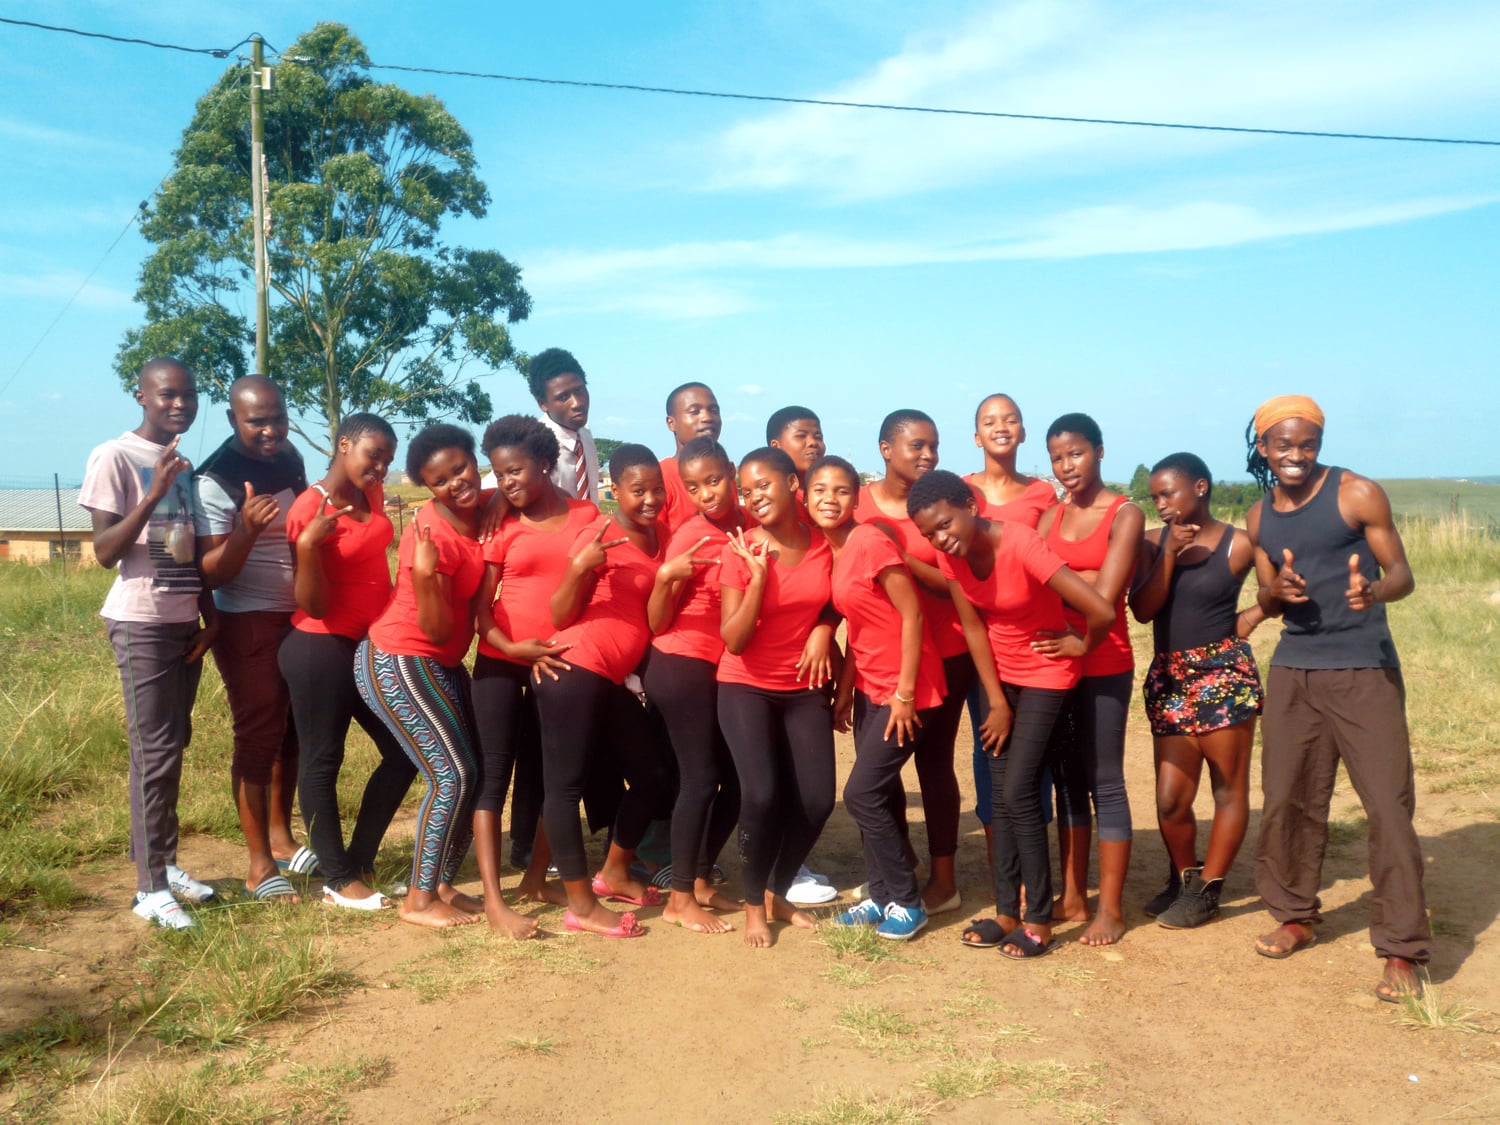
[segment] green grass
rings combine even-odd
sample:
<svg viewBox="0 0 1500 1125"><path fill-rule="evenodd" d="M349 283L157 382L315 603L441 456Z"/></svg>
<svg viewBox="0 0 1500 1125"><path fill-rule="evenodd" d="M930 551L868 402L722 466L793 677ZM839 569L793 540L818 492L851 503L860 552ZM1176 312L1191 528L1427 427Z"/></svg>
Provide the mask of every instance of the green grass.
<svg viewBox="0 0 1500 1125"><path fill-rule="evenodd" d="M1465 514L1474 522L1492 527L1500 527L1500 485L1441 479L1388 479L1379 482L1388 494L1394 511L1403 518L1423 517L1436 520L1446 516Z"/></svg>
<svg viewBox="0 0 1500 1125"><path fill-rule="evenodd" d="M390 975L391 986L408 990L422 1003L440 1001L495 986L528 969L561 975L574 975L594 972L599 960L585 953L576 938L559 936L519 942L492 934L486 926L469 926L444 934L439 949L403 963Z"/></svg>
<svg viewBox="0 0 1500 1125"><path fill-rule="evenodd" d="M831 1096L812 1109L776 1115L772 1120L778 1125L919 1125L929 1119L935 1107L910 1094L901 1094L888 1097L863 1097L845 1091Z"/></svg>

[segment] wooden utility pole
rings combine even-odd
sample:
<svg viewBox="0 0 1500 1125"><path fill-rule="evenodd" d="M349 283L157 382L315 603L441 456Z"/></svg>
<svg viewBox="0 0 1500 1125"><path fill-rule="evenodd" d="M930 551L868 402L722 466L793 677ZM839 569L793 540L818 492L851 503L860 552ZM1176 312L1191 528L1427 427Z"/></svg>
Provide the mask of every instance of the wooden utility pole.
<svg viewBox="0 0 1500 1125"><path fill-rule="evenodd" d="M263 65L263 39L257 34L251 38L251 72L250 95L251 127L251 182L253 214L254 266L256 301L256 373L269 376L268 311L269 270L266 248L264 199L265 195L264 172L264 144L262 110L262 91L271 87L271 70Z"/></svg>

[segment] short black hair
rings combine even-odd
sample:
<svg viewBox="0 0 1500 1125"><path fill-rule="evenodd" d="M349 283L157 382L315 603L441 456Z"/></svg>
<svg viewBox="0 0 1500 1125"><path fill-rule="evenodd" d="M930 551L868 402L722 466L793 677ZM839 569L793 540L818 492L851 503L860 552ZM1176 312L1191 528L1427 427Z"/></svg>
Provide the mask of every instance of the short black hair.
<svg viewBox="0 0 1500 1125"><path fill-rule="evenodd" d="M1083 437L1091 444L1097 447L1103 445L1102 433L1097 423L1087 414L1074 412L1062 415L1049 426L1044 439L1048 441L1064 433L1072 433Z"/></svg>
<svg viewBox="0 0 1500 1125"><path fill-rule="evenodd" d="M1151 475L1169 470L1179 472L1191 481L1204 480L1208 485L1208 490L1204 497L1205 501L1210 500L1212 495L1213 482L1210 470L1204 461L1195 454L1188 452L1175 452L1161 459L1151 469Z"/></svg>
<svg viewBox="0 0 1500 1125"><path fill-rule="evenodd" d="M782 408L773 413L768 420L766 428L766 439L767 443L778 439L788 426L796 421L806 419L813 421L821 427L819 416L813 411L803 406L791 405Z"/></svg>
<svg viewBox="0 0 1500 1125"><path fill-rule="evenodd" d="M861 481L858 472L852 464L844 458L836 455L824 455L814 462L810 467L807 474L807 479L809 483L818 472L826 468L833 468L845 473L856 490L860 489Z"/></svg>
<svg viewBox="0 0 1500 1125"><path fill-rule="evenodd" d="M741 471L747 464L754 463L766 465L771 471L791 475L797 475L797 469L789 454L779 448L767 446L753 450L742 458L739 467ZM797 414L795 418L808 417L808 414Z"/></svg>
<svg viewBox="0 0 1500 1125"><path fill-rule="evenodd" d="M936 431L936 424L930 416L921 410L908 408L894 411L888 414L881 424L878 440L883 443L891 441L896 433L916 423L924 423L932 425Z"/></svg>
<svg viewBox="0 0 1500 1125"><path fill-rule="evenodd" d="M956 474L945 470L932 470L916 479L907 496L907 514L913 519L918 513L944 501L955 507L964 507L976 502L974 493L969 484Z"/></svg>
<svg viewBox="0 0 1500 1125"><path fill-rule="evenodd" d="M475 458L476 445L473 434L466 429L449 423L435 423L427 426L414 437L409 444L406 465L407 474L412 483L424 484L421 470L432 456L442 449L457 448L464 450L471 459Z"/></svg>
<svg viewBox="0 0 1500 1125"><path fill-rule="evenodd" d="M342 419L335 434L335 442L348 437L352 442L371 433L390 439L394 447L398 440L395 430L387 420L377 414L365 412L358 412L345 415Z"/></svg>
<svg viewBox="0 0 1500 1125"><path fill-rule="evenodd" d="M617 447L610 456L608 466L611 478L617 481L628 469L643 466L659 469L659 461L653 452L646 446L636 443L624 443Z"/></svg>
<svg viewBox="0 0 1500 1125"><path fill-rule="evenodd" d="M527 383L533 398L540 402L545 400L547 384L552 379L565 374L576 374L583 383L587 385L586 375L582 367L571 353L563 349L554 347L545 350L530 358L527 368Z"/></svg>
<svg viewBox="0 0 1500 1125"><path fill-rule="evenodd" d="M715 397L714 392L707 384L697 381L691 381L678 386L671 391L667 397L665 412L669 416L675 413L675 401L680 394L691 389L700 388L708 392L710 396Z"/></svg>
<svg viewBox="0 0 1500 1125"><path fill-rule="evenodd" d="M1003 398L1012 403L1016 410L1017 415L1021 417L1024 425L1024 418L1018 403L1013 396L1005 392L995 392L985 396L976 407L975 414L975 424L977 428L980 415L986 403L997 398Z"/></svg>
<svg viewBox="0 0 1500 1125"><path fill-rule="evenodd" d="M722 445L712 437L702 436L693 439L685 444L677 455L677 462L680 467L694 461L709 459L720 462L733 472L736 466Z"/></svg>
<svg viewBox="0 0 1500 1125"><path fill-rule="evenodd" d="M549 472L556 464L561 450L554 431L536 418L528 415L512 414L498 418L487 427L483 435L481 450L487 458L494 449L502 447L518 447Z"/></svg>

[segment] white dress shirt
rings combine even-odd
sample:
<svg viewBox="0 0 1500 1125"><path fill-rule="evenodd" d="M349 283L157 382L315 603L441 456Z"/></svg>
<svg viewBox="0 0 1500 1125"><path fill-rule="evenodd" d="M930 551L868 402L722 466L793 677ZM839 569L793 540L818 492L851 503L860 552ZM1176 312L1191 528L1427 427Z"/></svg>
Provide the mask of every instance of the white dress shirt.
<svg viewBox="0 0 1500 1125"><path fill-rule="evenodd" d="M540 417L541 422L552 430L559 442L559 457L551 475L553 482L567 495L580 499L586 499L597 504L599 499L600 468L597 451L589 427L574 431L561 426L544 413ZM574 449L581 442L582 454L587 476L587 494L579 497L577 487L577 459Z"/></svg>

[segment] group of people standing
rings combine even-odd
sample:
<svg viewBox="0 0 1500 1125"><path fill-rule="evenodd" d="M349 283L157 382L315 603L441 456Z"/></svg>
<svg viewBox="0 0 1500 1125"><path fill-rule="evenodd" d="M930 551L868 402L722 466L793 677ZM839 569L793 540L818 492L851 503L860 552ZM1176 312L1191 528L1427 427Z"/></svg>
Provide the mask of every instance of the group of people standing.
<svg viewBox="0 0 1500 1125"><path fill-rule="evenodd" d="M1256 885L1280 926L1255 944L1265 957L1285 957L1315 941L1320 870L1334 771L1342 758L1370 817L1376 951L1387 963L1378 992L1388 1000L1413 989L1428 951L1400 673L1382 608L1414 585L1383 492L1371 481L1318 462L1324 419L1311 399L1286 395L1261 406L1249 431L1249 469L1268 490L1241 530L1213 518L1208 466L1189 452L1162 458L1149 478L1160 529L1102 481L1103 434L1087 414L1063 414L1044 437L1060 492L1016 469L1026 427L1012 397L992 394L975 411L982 469L964 477L939 469L937 425L919 409L889 413L878 434L881 475L867 484L851 462L827 453L816 412L796 405L771 415L764 446L733 460L720 443L720 404L705 383L677 386L665 401L673 457L625 443L608 460L615 504L602 513L586 375L570 353L552 348L531 359L527 378L541 414L501 416L483 434L434 423L406 443L406 473L432 494L402 533L393 582L382 484L398 450L394 429L374 414L345 417L325 476L309 487L275 383L252 375L230 387L231 438L193 473L176 449L198 408L192 374L174 359L147 362L136 389L143 425L94 451L80 502L93 513L97 557L121 570L103 610L122 674L131 746L132 851L138 870L136 913L170 927L193 925L182 905L215 892L176 866L176 790L202 653L214 652L234 717L233 787L249 852L245 889L260 900L297 901L283 870L322 877L326 904L364 911L398 905L404 921L438 927L481 921L517 939L537 931L501 894L502 819L508 795L518 899L559 903L566 929L624 939L645 933L633 908L662 906L664 920L700 933L727 933L740 913L747 945L771 946L775 924L818 924L788 897L836 803L834 731L853 731L855 755L842 798L861 835L867 880L859 901L830 920L905 941L961 902L955 869L961 813L953 756L966 708L972 725L976 809L989 849L996 912L964 927L963 943L1027 960L1055 949L1054 920L1087 921L1080 942L1107 946L1123 937L1132 827L1122 760L1135 670L1126 613L1153 624L1155 651L1143 684L1155 748L1158 820L1170 864L1167 885L1144 909L1169 929L1210 922L1249 821L1249 765L1256 717L1265 706L1264 800ZM409 887L380 889L373 868L380 841L416 777L423 781ZM351 722L366 729L380 753L346 844L336 788ZM1246 637L1264 618L1286 617L1265 700ZM919 882L901 770L913 761L926 820L927 880ZM1206 763L1216 811L1201 860L1192 805ZM722 890L715 860L736 836L744 900ZM653 831L670 840L670 864L642 866L636 851ZM587 865L583 819L610 834L600 868ZM476 898L453 885L472 847L483 891ZM297 845L289 816L295 790L311 846ZM1055 809L1061 888L1055 888L1047 827ZM1089 914L1088 873L1097 835L1098 903ZM1239 590L1253 565L1259 597L1242 611Z"/></svg>

